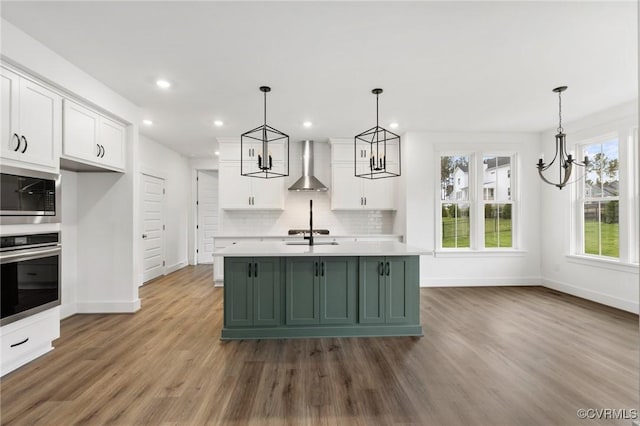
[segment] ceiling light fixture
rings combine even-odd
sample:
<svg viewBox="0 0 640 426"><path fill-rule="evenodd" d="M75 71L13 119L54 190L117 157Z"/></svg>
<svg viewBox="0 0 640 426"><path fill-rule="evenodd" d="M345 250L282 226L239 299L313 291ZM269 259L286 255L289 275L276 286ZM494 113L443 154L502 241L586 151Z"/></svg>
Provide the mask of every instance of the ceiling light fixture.
<svg viewBox="0 0 640 426"><path fill-rule="evenodd" d="M220 120L215 120L213 123L216 127L220 127L224 125L224 122Z"/></svg>
<svg viewBox="0 0 640 426"><path fill-rule="evenodd" d="M567 89L566 85L553 89L553 93L558 93L559 109L559 122L556 135L555 154L551 162L547 164L544 163L543 158L540 158L537 164L537 168L540 176L545 183L556 186L560 189L572 182L569 182L574 165L585 167L589 165L589 160L586 155L583 162L576 161L567 151L566 146L566 135L562 126L562 108L561 93ZM557 160L558 164L558 179L557 183L546 178L543 173L550 168Z"/></svg>
<svg viewBox="0 0 640 426"><path fill-rule="evenodd" d="M215 151L214 154L215 156L219 156L220 154L220 152L219 151Z"/></svg>
<svg viewBox="0 0 640 426"><path fill-rule="evenodd" d="M266 104L266 94L272 90L267 86L262 86L258 89L264 94L264 124L241 135L241 175L250 177L265 178L270 178L285 177L289 175L289 136L278 130L266 124L267 111Z"/></svg>
<svg viewBox="0 0 640 426"><path fill-rule="evenodd" d="M169 81L162 79L160 79L156 81L156 85L161 88L166 89L170 87L171 87L171 83Z"/></svg>
<svg viewBox="0 0 640 426"><path fill-rule="evenodd" d="M394 129L398 128L399 124L397 122L393 122L389 124L389 127L393 129Z"/></svg>
<svg viewBox="0 0 640 426"><path fill-rule="evenodd" d="M309 121L305 121L304 123L303 121L303 126L307 128L311 127L313 124L313 123Z"/></svg>
<svg viewBox="0 0 640 426"><path fill-rule="evenodd" d="M149 126L153 125L153 121L148 119L144 119L146 120L143 120L143 124Z"/></svg>
<svg viewBox="0 0 640 426"><path fill-rule="evenodd" d="M400 149L400 136L379 126L379 96L384 90L377 88L372 90L372 93L376 95L376 125L354 137L355 173L356 177L371 179L394 177L401 175Z"/></svg>

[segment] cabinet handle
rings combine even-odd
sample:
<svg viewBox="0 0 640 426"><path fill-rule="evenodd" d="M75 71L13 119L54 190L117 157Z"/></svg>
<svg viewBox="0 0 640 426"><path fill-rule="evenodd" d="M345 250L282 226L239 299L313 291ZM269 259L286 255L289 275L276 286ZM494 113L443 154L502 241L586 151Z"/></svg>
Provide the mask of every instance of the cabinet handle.
<svg viewBox="0 0 640 426"><path fill-rule="evenodd" d="M258 264L256 263L254 263L254 277L258 277Z"/></svg>
<svg viewBox="0 0 640 426"><path fill-rule="evenodd" d="M384 275L384 267L383 262L379 262L378 267L378 273L380 276Z"/></svg>
<svg viewBox="0 0 640 426"><path fill-rule="evenodd" d="M16 139L18 143L17 144L16 149L15 147L14 152L16 152L20 149L21 143L21 141L19 135L17 133L13 133L15 134L13 135Z"/></svg>
<svg viewBox="0 0 640 426"><path fill-rule="evenodd" d="M390 274L390 263L388 262L386 262L386 275L389 276Z"/></svg>
<svg viewBox="0 0 640 426"><path fill-rule="evenodd" d="M22 137L21 137L25 144L25 145L22 151L20 152L24 154L26 151L28 147L28 142L25 136L23 134Z"/></svg>
<svg viewBox="0 0 640 426"><path fill-rule="evenodd" d="M23 344L27 342L28 342L29 338L27 338L22 341L17 343L11 344L10 347L12 347L12 348Z"/></svg>
<svg viewBox="0 0 640 426"><path fill-rule="evenodd" d="M99 159L100 155L101 149L99 144L96 144L97 148L97 155L96 155Z"/></svg>
<svg viewBox="0 0 640 426"><path fill-rule="evenodd" d="M105 152L106 151L103 145L101 145L102 151L101 159L102 158L104 158Z"/></svg>
<svg viewBox="0 0 640 426"><path fill-rule="evenodd" d="M318 262L315 262L315 276L318 276Z"/></svg>
<svg viewBox="0 0 640 426"><path fill-rule="evenodd" d="M361 207L363 204L363 197L361 197L360 201L361 203Z"/></svg>
<svg viewBox="0 0 640 426"><path fill-rule="evenodd" d="M324 276L325 274L325 265L324 261L322 262L321 263L321 276Z"/></svg>
<svg viewBox="0 0 640 426"><path fill-rule="evenodd" d="M251 277L252 275L252 270L251 265L253 264L249 263L248 266L248 277Z"/></svg>
<svg viewBox="0 0 640 426"><path fill-rule="evenodd" d="M366 207L367 203L367 199L368 198L364 197L364 204Z"/></svg>
<svg viewBox="0 0 640 426"><path fill-rule="evenodd" d="M251 205L251 197L248 197L248 204Z"/></svg>

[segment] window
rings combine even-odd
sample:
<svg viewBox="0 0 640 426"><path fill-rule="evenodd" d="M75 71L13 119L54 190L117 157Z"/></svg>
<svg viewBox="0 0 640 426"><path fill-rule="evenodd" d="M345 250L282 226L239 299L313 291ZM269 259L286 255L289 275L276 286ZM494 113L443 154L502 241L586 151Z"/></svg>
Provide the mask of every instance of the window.
<svg viewBox="0 0 640 426"><path fill-rule="evenodd" d="M512 247L512 213L511 188L511 157L506 156L484 155L483 162L484 180L483 178L484 194L483 202L484 212L484 246L488 248L497 248Z"/></svg>
<svg viewBox="0 0 640 426"><path fill-rule="evenodd" d="M440 155L440 236L439 247L445 249L479 249L514 248L513 222L512 171L514 164L514 155L504 155L475 153L469 154Z"/></svg>
<svg viewBox="0 0 640 426"><path fill-rule="evenodd" d="M619 144L617 138L610 138L601 142L582 145L582 155L588 157L590 163L586 170L584 181L579 192L579 205L581 209L581 219L582 249L583 254L616 258L620 257L619 230L619 189L620 185L619 172Z"/></svg>
<svg viewBox="0 0 640 426"><path fill-rule="evenodd" d="M469 181L469 156L442 156L440 169L441 201L441 248L470 248L470 224Z"/></svg>

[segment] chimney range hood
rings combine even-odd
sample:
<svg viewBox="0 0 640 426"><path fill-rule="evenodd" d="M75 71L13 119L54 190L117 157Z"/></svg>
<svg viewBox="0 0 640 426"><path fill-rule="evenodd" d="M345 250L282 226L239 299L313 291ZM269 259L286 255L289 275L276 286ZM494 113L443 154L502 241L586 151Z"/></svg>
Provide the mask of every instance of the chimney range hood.
<svg viewBox="0 0 640 426"><path fill-rule="evenodd" d="M291 191L313 191L324 192L329 189L317 179L313 174L314 155L313 148L313 141L309 140L304 140L302 143L302 176L288 189Z"/></svg>

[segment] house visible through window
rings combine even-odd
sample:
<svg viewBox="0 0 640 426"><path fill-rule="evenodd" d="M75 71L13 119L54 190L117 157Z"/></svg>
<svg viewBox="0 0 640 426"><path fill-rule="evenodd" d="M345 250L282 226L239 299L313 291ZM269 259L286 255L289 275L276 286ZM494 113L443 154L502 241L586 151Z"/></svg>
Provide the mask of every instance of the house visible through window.
<svg viewBox="0 0 640 426"><path fill-rule="evenodd" d="M579 204L582 210L582 248L584 254L619 258L619 145L617 139L610 139L603 142L595 143L582 146L583 155L589 157L589 162L579 198Z"/></svg>
<svg viewBox="0 0 640 426"><path fill-rule="evenodd" d="M484 226L484 245L488 248L493 248L512 247L512 211L511 188L511 156L497 156L485 155L483 158L483 182Z"/></svg>

